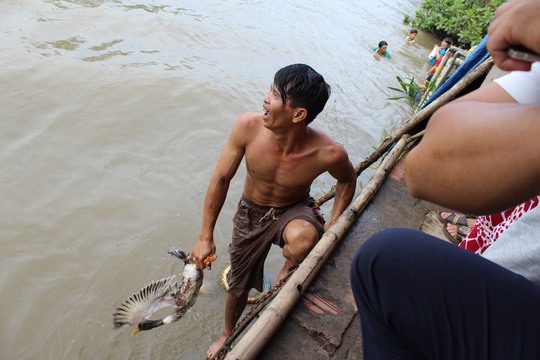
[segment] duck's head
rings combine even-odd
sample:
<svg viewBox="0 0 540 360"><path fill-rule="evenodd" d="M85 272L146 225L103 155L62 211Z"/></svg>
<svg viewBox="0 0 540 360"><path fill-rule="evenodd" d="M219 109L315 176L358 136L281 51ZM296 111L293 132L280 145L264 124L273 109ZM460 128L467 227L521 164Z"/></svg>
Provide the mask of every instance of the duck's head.
<svg viewBox="0 0 540 360"><path fill-rule="evenodd" d="M131 333L131 336L135 336L134 335L141 331L145 331L150 330L156 327L158 327L164 325L163 319L159 319L157 320L146 320L141 322L135 327Z"/></svg>

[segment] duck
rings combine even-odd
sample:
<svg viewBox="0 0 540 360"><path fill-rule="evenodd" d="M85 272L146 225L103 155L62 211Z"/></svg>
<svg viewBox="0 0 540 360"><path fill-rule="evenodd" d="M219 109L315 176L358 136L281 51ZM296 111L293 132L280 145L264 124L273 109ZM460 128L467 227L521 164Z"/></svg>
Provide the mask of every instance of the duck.
<svg viewBox="0 0 540 360"><path fill-rule="evenodd" d="M204 278L203 271L198 269L189 256L183 251L172 248L168 253L173 256L184 262L184 268L179 282L175 281L178 275L173 275L150 283L133 294L127 299L123 301L113 314L113 321L114 327L118 329L126 325L135 326L131 333L132 337L140 331L147 331L165 325L174 323L184 316L189 309L195 304ZM168 315L160 319L150 319L155 312L168 307L172 307L172 312ZM214 255L203 262L208 266L212 262L216 260L216 256Z"/></svg>

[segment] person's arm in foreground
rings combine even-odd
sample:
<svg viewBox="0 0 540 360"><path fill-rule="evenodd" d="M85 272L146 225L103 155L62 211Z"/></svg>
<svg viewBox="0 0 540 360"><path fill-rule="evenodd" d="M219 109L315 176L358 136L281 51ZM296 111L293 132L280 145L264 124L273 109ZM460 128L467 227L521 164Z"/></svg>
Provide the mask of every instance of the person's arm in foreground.
<svg viewBox="0 0 540 360"><path fill-rule="evenodd" d="M482 100L489 97L489 92L504 91L496 84L491 84L470 94L464 99L450 103L438 110L432 117L426 129L426 134L420 143L408 156L406 162L407 185L412 195L456 210L474 214L488 214L502 211L540 193L540 105L521 105L514 102L496 103L487 103Z"/></svg>
<svg viewBox="0 0 540 360"><path fill-rule="evenodd" d="M330 228L351 202L355 192L357 176L345 150L340 146L339 151L336 152L335 160L331 162L332 166L329 172L337 181L335 189L335 197L331 217L326 223L324 227L325 231Z"/></svg>
<svg viewBox="0 0 540 360"><path fill-rule="evenodd" d="M413 196L425 199L453 209L476 214L487 214L499 212L524 201L540 193L540 106L516 104L497 84L490 84L444 106L433 115L426 129L426 134L416 149L412 150L407 159L407 179L409 190ZM540 2L533 0L514 0L499 7L495 15L495 19L488 30L489 39L486 45L497 66L507 70L517 70L530 69L530 65L509 59L506 52L510 46L520 44L540 53Z"/></svg>
<svg viewBox="0 0 540 360"><path fill-rule="evenodd" d="M215 254L216 249L213 236L214 228L218 217L226 198L230 182L234 176L244 156L245 148L242 138L241 119L235 125L222 151L215 170L211 178L204 201L203 216L201 227L198 240L191 253L191 257L194 258L198 269L203 269L206 267L211 268L211 265L207 266L202 262L207 258Z"/></svg>

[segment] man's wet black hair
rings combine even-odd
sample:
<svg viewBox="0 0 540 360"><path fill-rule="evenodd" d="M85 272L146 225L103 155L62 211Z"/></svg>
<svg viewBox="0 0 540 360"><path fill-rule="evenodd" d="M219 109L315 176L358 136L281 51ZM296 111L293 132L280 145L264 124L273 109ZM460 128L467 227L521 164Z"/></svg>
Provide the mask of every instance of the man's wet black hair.
<svg viewBox="0 0 540 360"><path fill-rule="evenodd" d="M379 48L385 45L388 46L388 43L385 41L383 40L379 42L378 45Z"/></svg>
<svg viewBox="0 0 540 360"><path fill-rule="evenodd" d="M322 76L309 66L305 64L292 64L281 69L274 75L274 85L279 92L285 106L287 99L290 101L290 107L294 108L301 107L307 109L306 124L312 122L315 118L323 109L331 93L331 89Z"/></svg>

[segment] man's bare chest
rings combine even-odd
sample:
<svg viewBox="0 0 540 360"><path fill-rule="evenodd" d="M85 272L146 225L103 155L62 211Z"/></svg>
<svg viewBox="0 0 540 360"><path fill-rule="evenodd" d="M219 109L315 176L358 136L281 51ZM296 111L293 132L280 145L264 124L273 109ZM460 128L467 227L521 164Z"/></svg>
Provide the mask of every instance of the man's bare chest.
<svg viewBox="0 0 540 360"><path fill-rule="evenodd" d="M309 151L305 152L285 154L269 149L252 148L246 150L245 158L247 170L252 180L257 181L272 182L278 185L295 187L311 182L321 173L320 164L317 163L315 154Z"/></svg>

